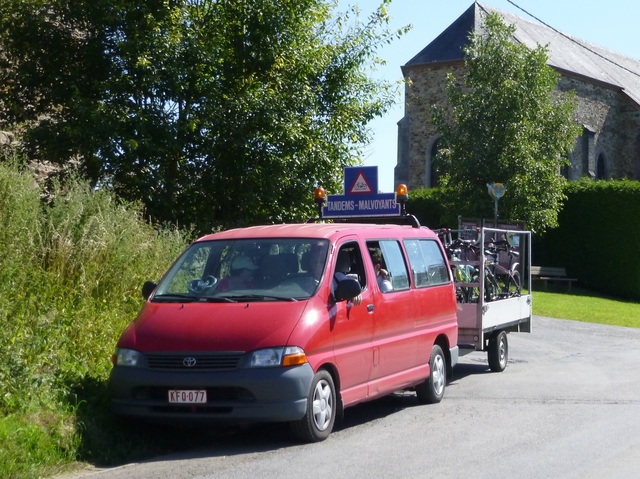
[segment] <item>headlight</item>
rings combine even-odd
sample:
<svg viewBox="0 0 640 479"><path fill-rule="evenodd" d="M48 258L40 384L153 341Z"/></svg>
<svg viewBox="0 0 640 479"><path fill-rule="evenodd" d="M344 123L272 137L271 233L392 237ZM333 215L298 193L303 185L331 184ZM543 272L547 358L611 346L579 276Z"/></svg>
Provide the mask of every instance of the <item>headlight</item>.
<svg viewBox="0 0 640 479"><path fill-rule="evenodd" d="M135 350L123 348L116 348L114 359L114 365L121 366L139 367L143 365L143 355L139 352Z"/></svg>
<svg viewBox="0 0 640 479"><path fill-rule="evenodd" d="M272 348L257 350L252 354L249 366L252 367L266 367L289 366L293 366L303 364L307 362L305 353L300 347L281 347L279 348Z"/></svg>

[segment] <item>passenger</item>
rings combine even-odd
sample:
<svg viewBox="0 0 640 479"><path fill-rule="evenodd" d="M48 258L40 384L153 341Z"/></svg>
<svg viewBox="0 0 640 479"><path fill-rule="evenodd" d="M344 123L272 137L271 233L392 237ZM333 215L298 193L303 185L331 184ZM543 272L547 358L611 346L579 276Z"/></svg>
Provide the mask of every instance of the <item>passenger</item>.
<svg viewBox="0 0 640 479"><path fill-rule="evenodd" d="M376 273L376 277L379 288L381 292L387 292L392 290L393 288L388 271L383 268L383 263L382 254L380 250L376 250L372 255L372 259L374 267Z"/></svg>
<svg viewBox="0 0 640 479"><path fill-rule="evenodd" d="M246 256L238 256L233 259L231 266L231 274L222 279L219 283L216 289L216 292L223 292L240 289L250 289L255 286L254 273L258 268L250 258Z"/></svg>
<svg viewBox="0 0 640 479"><path fill-rule="evenodd" d="M380 268L376 276L379 288L380 288L381 292L387 292L393 290L393 286L391 282L389 273L386 269Z"/></svg>

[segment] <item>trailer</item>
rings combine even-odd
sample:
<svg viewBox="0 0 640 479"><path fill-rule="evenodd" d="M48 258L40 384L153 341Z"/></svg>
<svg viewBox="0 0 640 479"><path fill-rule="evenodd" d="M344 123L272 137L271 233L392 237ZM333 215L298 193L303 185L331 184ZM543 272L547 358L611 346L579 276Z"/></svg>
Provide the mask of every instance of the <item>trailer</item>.
<svg viewBox="0 0 640 479"><path fill-rule="evenodd" d="M461 355L476 351L486 351L491 371L502 372L507 364L509 351L507 333L514 332L531 332L532 306L531 281L531 231L485 227L478 228L440 231L441 238L450 255L450 263L453 270L458 300L458 347ZM505 276L512 281L508 291L488 291L497 286L493 283L497 276ZM510 245L511 254L503 250L491 258L491 245L498 243ZM475 250L459 251L454 247L461 244L476 244ZM518 285L513 284L514 279L519 281Z"/></svg>

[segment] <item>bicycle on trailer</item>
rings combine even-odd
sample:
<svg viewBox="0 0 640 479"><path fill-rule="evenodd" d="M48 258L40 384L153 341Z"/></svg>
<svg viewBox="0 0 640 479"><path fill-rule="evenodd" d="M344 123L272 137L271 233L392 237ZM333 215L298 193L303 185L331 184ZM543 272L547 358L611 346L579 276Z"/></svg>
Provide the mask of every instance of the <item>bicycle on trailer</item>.
<svg viewBox="0 0 640 479"><path fill-rule="evenodd" d="M456 284L456 295L459 303L470 303L477 302L479 297L479 288L471 283L478 283L479 279L478 268L473 263L479 264L479 253L473 241L457 238L456 240L452 240L445 244L445 249L449 258L450 263ZM463 286L463 284L469 284L469 286Z"/></svg>
<svg viewBox="0 0 640 479"><path fill-rule="evenodd" d="M493 285L495 291L496 299L502 299L521 295L521 280L519 270L519 262L515 260L519 259L519 252L513 246L506 236L501 240L497 240L493 239L485 248L485 256L489 259L485 262L492 276L492 284L494 278L496 284ZM501 256L507 255L508 259L506 266L501 262Z"/></svg>
<svg viewBox="0 0 640 479"><path fill-rule="evenodd" d="M520 255L506 238L498 241L493 240L483 248L483 254L477 241L458 238L454 240L448 235L441 235L451 265L456 283L456 293L459 303L470 303L477 302L480 295L478 286L480 281L480 262L483 257L483 281L484 301L487 302L521 295L521 284L519 270L519 263L514 260ZM506 267L501 264L500 257L503 252L508 256L509 261Z"/></svg>

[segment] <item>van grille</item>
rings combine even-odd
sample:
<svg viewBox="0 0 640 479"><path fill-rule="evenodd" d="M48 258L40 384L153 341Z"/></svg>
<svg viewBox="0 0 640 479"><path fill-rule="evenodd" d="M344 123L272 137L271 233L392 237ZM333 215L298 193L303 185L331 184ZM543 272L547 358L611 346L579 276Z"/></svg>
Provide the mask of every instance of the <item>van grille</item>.
<svg viewBox="0 0 640 479"><path fill-rule="evenodd" d="M216 353L199 354L179 353L150 353L146 354L147 364L149 368L159 370L214 370L216 371L237 369L243 356L244 352L218 352Z"/></svg>

